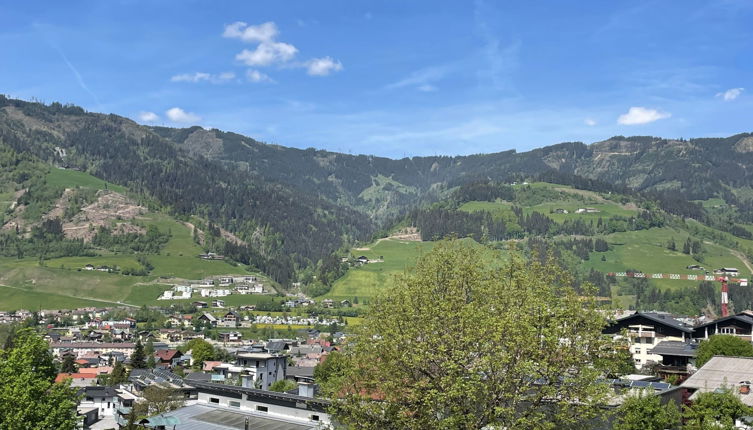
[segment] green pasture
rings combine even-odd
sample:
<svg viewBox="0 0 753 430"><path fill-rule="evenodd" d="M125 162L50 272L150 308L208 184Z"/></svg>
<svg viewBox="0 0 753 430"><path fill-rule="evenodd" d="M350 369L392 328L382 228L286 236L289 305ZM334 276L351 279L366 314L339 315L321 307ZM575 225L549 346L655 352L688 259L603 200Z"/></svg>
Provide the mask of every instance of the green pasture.
<svg viewBox="0 0 753 430"><path fill-rule="evenodd" d="M84 188L107 189L122 193L127 191L125 187L107 182L93 176L85 172L67 169L52 168L46 177L48 183L59 185L65 188L75 188L79 187Z"/></svg>

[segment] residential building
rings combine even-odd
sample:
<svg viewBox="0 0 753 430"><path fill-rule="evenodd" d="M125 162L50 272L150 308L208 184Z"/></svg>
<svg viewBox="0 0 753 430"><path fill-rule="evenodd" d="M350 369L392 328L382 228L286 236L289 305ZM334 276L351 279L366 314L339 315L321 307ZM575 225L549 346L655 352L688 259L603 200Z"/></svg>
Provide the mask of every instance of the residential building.
<svg viewBox="0 0 753 430"><path fill-rule="evenodd" d="M630 351L638 369L650 362L659 363L663 357L650 351L662 341L679 341L683 342L692 338L693 329L676 320L667 314L648 312L637 312L631 315L618 319L604 329L603 333L617 337L626 332L630 345Z"/></svg>
<svg viewBox="0 0 753 430"><path fill-rule="evenodd" d="M287 360L287 356L280 354L274 354L263 352L238 352L236 356L236 363L241 366L249 370L250 380L245 386L266 390L275 382L280 380L284 380L286 375Z"/></svg>
<svg viewBox="0 0 753 430"><path fill-rule="evenodd" d="M111 343L87 342L55 342L50 344L50 348L54 356L59 358L65 353L70 353L77 357L94 352L104 354L115 352L120 352L127 356L131 355L135 348L135 344L128 342Z"/></svg>
<svg viewBox="0 0 753 430"><path fill-rule="evenodd" d="M753 341L753 317L744 312L738 314L725 317L694 327L693 337L701 339L706 339L710 336L719 334L732 335L739 337L747 341Z"/></svg>
<svg viewBox="0 0 753 430"><path fill-rule="evenodd" d="M692 401L701 393L715 391L722 388L730 389L737 394L742 402L748 406L753 406L753 394L751 394L751 380L753 380L753 358L747 357L734 357L714 356L679 386L687 390L688 399Z"/></svg>

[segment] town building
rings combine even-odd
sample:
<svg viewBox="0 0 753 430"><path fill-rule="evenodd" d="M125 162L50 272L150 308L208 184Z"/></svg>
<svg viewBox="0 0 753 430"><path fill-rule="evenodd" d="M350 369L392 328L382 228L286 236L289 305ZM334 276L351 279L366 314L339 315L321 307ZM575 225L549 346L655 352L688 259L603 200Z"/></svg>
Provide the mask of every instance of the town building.
<svg viewBox="0 0 753 430"><path fill-rule="evenodd" d="M637 368L641 368L649 362L658 363L662 361L662 356L651 352L661 341L678 341L685 342L693 337L693 329L678 321L667 314L650 312L637 312L631 315L618 319L604 329L603 333L618 337L625 333L630 344L630 350Z"/></svg>

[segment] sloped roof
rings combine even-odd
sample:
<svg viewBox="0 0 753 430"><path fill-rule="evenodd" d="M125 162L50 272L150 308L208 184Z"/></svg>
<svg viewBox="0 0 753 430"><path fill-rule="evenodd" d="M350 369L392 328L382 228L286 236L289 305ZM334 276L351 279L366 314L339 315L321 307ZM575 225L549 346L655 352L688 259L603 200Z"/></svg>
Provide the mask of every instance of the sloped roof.
<svg viewBox="0 0 753 430"><path fill-rule="evenodd" d="M697 393L712 392L719 388L725 387L735 390L740 386L740 382L745 381L753 381L753 358L747 357L734 357L714 356L695 373L682 383L681 387L696 390L690 399L692 400ZM743 403L749 406L753 406L753 394L739 396Z"/></svg>
<svg viewBox="0 0 753 430"><path fill-rule="evenodd" d="M636 319L640 317L643 317L657 323L682 331L688 333L693 333L693 328L687 326L681 322L671 317L670 315L653 312L637 312L628 316L618 319L616 323L628 322L632 319Z"/></svg>
<svg viewBox="0 0 753 430"><path fill-rule="evenodd" d="M62 382L67 379L96 379L98 375L89 373L60 373L56 376L55 381L57 383Z"/></svg>
<svg viewBox="0 0 753 430"><path fill-rule="evenodd" d="M726 317L720 318L709 322L695 327L695 330L698 330L702 328L720 323L730 322L735 321L751 326L753 326L753 318L749 316L745 315L737 314L738 315L733 315Z"/></svg>
<svg viewBox="0 0 753 430"><path fill-rule="evenodd" d="M690 357L697 357L698 344L696 343L677 341L662 341L649 351L651 354Z"/></svg>

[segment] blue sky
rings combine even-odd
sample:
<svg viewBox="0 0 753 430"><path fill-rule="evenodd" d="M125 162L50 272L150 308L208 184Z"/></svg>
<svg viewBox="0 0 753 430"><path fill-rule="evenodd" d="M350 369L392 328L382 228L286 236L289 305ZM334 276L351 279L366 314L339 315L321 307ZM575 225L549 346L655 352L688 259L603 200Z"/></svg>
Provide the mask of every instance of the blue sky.
<svg viewBox="0 0 753 430"><path fill-rule="evenodd" d="M0 93L22 98L78 104L91 111L114 113L148 124L182 127L196 125L238 132L269 143L394 157L527 150L564 141L596 142L614 135L654 135L668 137L724 136L753 130L753 1L508 2L496 1L236 1L172 1L0 2Z"/></svg>

